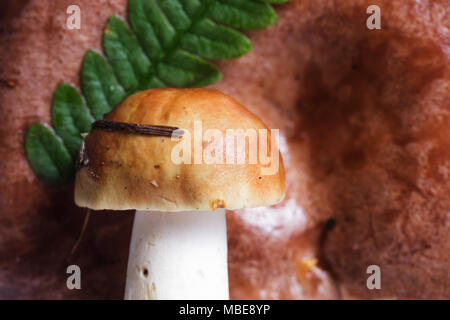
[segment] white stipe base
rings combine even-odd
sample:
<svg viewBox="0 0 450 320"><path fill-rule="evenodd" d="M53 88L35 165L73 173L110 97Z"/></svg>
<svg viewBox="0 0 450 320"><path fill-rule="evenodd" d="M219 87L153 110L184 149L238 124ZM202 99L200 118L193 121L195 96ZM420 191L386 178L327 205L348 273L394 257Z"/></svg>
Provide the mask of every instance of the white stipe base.
<svg viewBox="0 0 450 320"><path fill-rule="evenodd" d="M162 300L183 299L229 299L227 260L227 243L225 210L220 209L213 211L194 211L173 213L150 211L137 211L135 217L129 256L125 293L125 299L158 299Z"/></svg>

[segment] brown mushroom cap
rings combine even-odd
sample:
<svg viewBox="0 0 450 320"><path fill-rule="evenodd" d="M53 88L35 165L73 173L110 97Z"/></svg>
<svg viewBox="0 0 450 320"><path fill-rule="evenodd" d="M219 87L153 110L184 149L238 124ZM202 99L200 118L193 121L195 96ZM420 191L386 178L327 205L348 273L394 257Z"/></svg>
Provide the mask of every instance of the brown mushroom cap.
<svg viewBox="0 0 450 320"><path fill-rule="evenodd" d="M249 165L248 140L245 164L196 164L175 164L171 158L172 150L180 142L167 137L153 136L94 128L85 139L84 156L86 160L84 166L77 171L75 183L75 201L78 206L99 210L104 209L124 210L129 209L171 211L202 210L212 210L219 208L234 209L272 205L281 201L285 194L285 177L281 154L279 158L278 171L271 175L261 175L261 168L270 166L258 163ZM224 135L227 129L267 129L263 122L232 98L218 91L207 89L150 89L130 96L106 115L105 119L120 122L173 126L188 130L191 136L191 150L194 145L194 121L201 120L203 133L208 129L219 129ZM204 149L210 142L203 138L202 143ZM268 143L268 153L270 156L270 143Z"/></svg>

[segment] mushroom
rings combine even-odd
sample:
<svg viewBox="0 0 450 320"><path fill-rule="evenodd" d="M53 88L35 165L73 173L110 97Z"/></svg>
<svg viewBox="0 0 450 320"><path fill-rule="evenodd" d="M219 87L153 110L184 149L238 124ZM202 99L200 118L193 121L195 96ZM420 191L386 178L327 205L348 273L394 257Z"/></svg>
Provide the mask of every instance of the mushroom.
<svg viewBox="0 0 450 320"><path fill-rule="evenodd" d="M207 89L151 89L131 95L106 115L105 120L126 123L161 125L182 128L184 134L180 137L163 137L94 127L85 138L80 165L76 175L75 190L75 202L79 206L97 210L136 210L129 255L125 294L125 299L228 299L227 244L225 210L231 210L272 205L281 201L285 194L284 168L278 148L269 143L265 151L275 156L271 163L251 162L251 147L262 152L261 140L273 141L273 135L269 132L266 138L258 136L256 140L247 137L244 148L238 149L238 141L229 148L226 144L233 140L221 139L220 134L226 134L230 130L268 131L267 127L254 115L232 98L218 91ZM276 171L269 173L261 173L275 161ZM232 158L233 154L238 158L243 156L244 163ZM179 152L180 145L190 147ZM224 161L210 162L215 157ZM236 160L234 163L225 161L227 159ZM181 163L177 157L184 159Z"/></svg>

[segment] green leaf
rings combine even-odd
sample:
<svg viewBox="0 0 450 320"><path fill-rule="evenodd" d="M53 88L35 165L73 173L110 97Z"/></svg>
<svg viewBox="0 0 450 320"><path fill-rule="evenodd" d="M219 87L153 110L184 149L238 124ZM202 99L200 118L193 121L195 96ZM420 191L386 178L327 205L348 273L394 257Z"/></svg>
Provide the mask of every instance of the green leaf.
<svg viewBox="0 0 450 320"><path fill-rule="evenodd" d="M203 57L210 59L227 59L239 57L251 50L251 44L249 39L240 33L232 29L216 23L209 19L205 18L195 24L188 34L187 32L181 42L181 47L186 50Z"/></svg>
<svg viewBox="0 0 450 320"><path fill-rule="evenodd" d="M160 79L171 86L178 87L183 87L192 86L199 87L221 80L221 74L215 66L196 56L181 50L179 50L172 55L163 63L159 63L157 71Z"/></svg>
<svg viewBox="0 0 450 320"><path fill-rule="evenodd" d="M165 13L159 5L162 1L146 0L129 0L129 18L132 26L147 55L152 59L162 58L164 55L164 49L169 48L177 35L177 31L169 21ZM168 11L174 13L176 10L172 4L172 8ZM174 3L178 3L178 1L171 1ZM189 17L188 19L188 26L189 24Z"/></svg>
<svg viewBox="0 0 450 320"><path fill-rule="evenodd" d="M78 91L72 86L66 83L61 83L54 92L52 104L52 123L56 132L62 139L73 159L78 156L82 140L81 133L86 133L90 131L93 120Z"/></svg>
<svg viewBox="0 0 450 320"><path fill-rule="evenodd" d="M176 31L181 32L185 30L189 27L192 22L188 14L183 7L181 1L164 0L160 0L156 2L158 3L163 15L165 16L169 23Z"/></svg>
<svg viewBox="0 0 450 320"><path fill-rule="evenodd" d="M103 37L103 46L107 56L119 81L126 90L137 88L141 79L149 73L150 62L139 45L135 37L131 32L125 22L116 16L111 16L108 22Z"/></svg>
<svg viewBox="0 0 450 320"><path fill-rule="evenodd" d="M124 99L125 93L115 77L111 67L102 55L92 50L89 50L84 57L81 74L83 91L92 114L97 119L102 119L104 115L110 111L117 104Z"/></svg>
<svg viewBox="0 0 450 320"><path fill-rule="evenodd" d="M201 11L204 6L205 3L200 2L200 0L182 0L178 1L182 6L185 11L188 15L189 17L194 18ZM210 2L212 1L207 1Z"/></svg>
<svg viewBox="0 0 450 320"><path fill-rule="evenodd" d="M48 127L39 123L32 124L26 136L26 154L33 169L40 178L49 183L59 183L71 180L74 173L74 165L82 140L80 134L89 130L93 119L100 119L126 97L139 90L164 87L197 87L210 85L222 79L222 74L209 60L229 59L239 57L251 50L251 41L238 30L249 30L267 27L276 21L276 14L269 3L281 3L289 0L128 0L128 17L131 28L123 20L116 16L110 16L103 34L103 47L106 57L92 50L87 51L82 64L81 79L82 91L86 99L87 107L77 89L66 83L60 84L55 91L52 104L52 121L57 135Z"/></svg>
<svg viewBox="0 0 450 320"><path fill-rule="evenodd" d="M265 27L276 21L276 14L270 5L263 2L243 0L222 0L220 1L215 1L210 8L208 14L210 18L219 23L225 24L240 29L256 29Z"/></svg>
<svg viewBox="0 0 450 320"><path fill-rule="evenodd" d="M31 166L38 177L45 182L51 184L68 182L73 179L74 171L74 163L68 151L61 140L60 140L50 128L40 123L33 123L28 130L25 139L25 149L27 157Z"/></svg>
<svg viewBox="0 0 450 320"><path fill-rule="evenodd" d="M148 1L143 2L140 0L128 0L128 18L137 38L143 49L149 58L153 60L156 59L160 59L164 56L164 52L160 43L160 42L156 36L154 28L151 22L147 16L147 15L152 13L147 9ZM144 5L146 6L144 10Z"/></svg>

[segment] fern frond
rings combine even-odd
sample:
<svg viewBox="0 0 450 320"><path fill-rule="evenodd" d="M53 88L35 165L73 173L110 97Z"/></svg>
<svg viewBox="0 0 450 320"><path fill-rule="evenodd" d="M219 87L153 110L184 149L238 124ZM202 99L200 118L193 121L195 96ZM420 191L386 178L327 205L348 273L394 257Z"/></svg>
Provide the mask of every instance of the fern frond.
<svg viewBox="0 0 450 320"><path fill-rule="evenodd" d="M128 0L128 18L130 25L117 16L110 16L103 34L103 47L106 57L92 50L87 51L82 64L81 77L81 88L88 106L86 106L79 92L73 87L64 83L59 85L54 94L52 112L52 122L56 132L39 123L32 124L26 136L25 149L30 163L39 178L49 183L67 182L73 174L76 158L82 142L80 133L89 131L93 119L100 119L116 105L130 94L140 90L163 87L196 87L205 86L219 81L222 77L221 73L210 60L230 59L239 57L251 50L251 41L238 30L249 30L267 27L276 21L276 14L269 3L281 3L287 0Z"/></svg>

